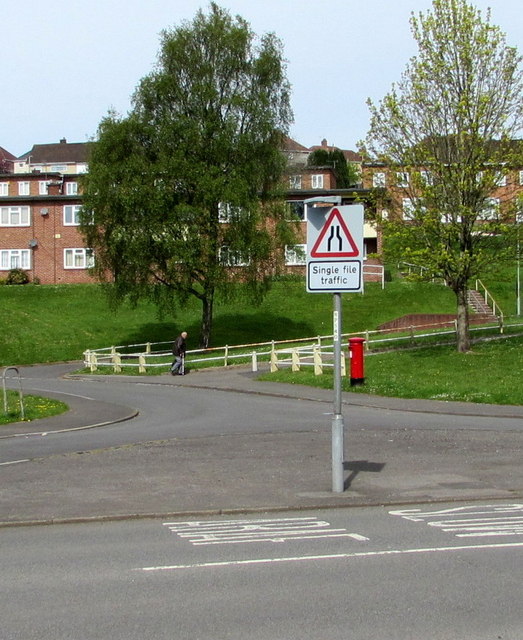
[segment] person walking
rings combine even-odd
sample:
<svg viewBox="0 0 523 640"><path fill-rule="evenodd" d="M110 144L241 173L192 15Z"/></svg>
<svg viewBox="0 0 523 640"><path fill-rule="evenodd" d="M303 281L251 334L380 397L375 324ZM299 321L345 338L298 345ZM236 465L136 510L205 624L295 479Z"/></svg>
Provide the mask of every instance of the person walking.
<svg viewBox="0 0 523 640"><path fill-rule="evenodd" d="M184 375L184 362L186 350L186 339L188 335L186 331L182 331L176 339L173 344L172 351L175 358L171 366L171 375Z"/></svg>

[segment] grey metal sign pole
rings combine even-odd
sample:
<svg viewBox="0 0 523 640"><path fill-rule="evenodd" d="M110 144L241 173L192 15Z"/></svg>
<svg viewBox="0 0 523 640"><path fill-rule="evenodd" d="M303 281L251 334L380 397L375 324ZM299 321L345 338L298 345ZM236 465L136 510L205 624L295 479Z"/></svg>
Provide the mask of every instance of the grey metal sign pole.
<svg viewBox="0 0 523 640"><path fill-rule="evenodd" d="M344 421L341 409L342 405L341 398L341 334L342 318L341 293L333 293L333 327L334 349L334 401L332 425L332 492L340 493L344 491Z"/></svg>
<svg viewBox="0 0 523 640"><path fill-rule="evenodd" d="M311 293L333 292L334 381L334 403L332 423L332 491L338 493L344 492L344 422L341 410L341 360L342 354L341 335L342 319L341 292L361 292L363 288L362 261L363 251L363 205L357 204L342 206L340 196L318 197L305 200L307 223L307 263L306 267L307 291Z"/></svg>

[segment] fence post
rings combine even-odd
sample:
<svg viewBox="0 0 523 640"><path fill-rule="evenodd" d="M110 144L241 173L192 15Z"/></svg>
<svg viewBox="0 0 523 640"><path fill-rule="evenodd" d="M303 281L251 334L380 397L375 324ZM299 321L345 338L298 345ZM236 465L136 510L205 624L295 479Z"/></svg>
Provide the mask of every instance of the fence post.
<svg viewBox="0 0 523 640"><path fill-rule="evenodd" d="M291 359L292 363L292 367L291 368L293 372L301 371L300 370L300 361L298 347L297 349L296 347L292 349Z"/></svg>
<svg viewBox="0 0 523 640"><path fill-rule="evenodd" d="M121 373L121 355L115 352L112 356L113 369L115 373Z"/></svg>
<svg viewBox="0 0 523 640"><path fill-rule="evenodd" d="M270 372L272 373L278 371L278 361L276 352L274 346L274 341L272 341L271 353L270 360Z"/></svg>
<svg viewBox="0 0 523 640"><path fill-rule="evenodd" d="M365 333L365 347L364 345L365 350L370 350L370 337L369 330L366 330Z"/></svg>
<svg viewBox="0 0 523 640"><path fill-rule="evenodd" d="M256 351L253 351L252 354L252 372L257 372L258 370L257 355Z"/></svg>
<svg viewBox="0 0 523 640"><path fill-rule="evenodd" d="M151 352L151 343L149 342L147 343L146 344L146 351L144 351L148 354L152 353Z"/></svg>
<svg viewBox="0 0 523 640"><path fill-rule="evenodd" d="M138 358L139 364L139 365L138 369L139 373L146 373L146 361L145 354L140 354Z"/></svg>
<svg viewBox="0 0 523 640"><path fill-rule="evenodd" d="M95 352L91 352L90 355L90 363L89 365L91 373L93 373L97 371L97 356Z"/></svg>
<svg viewBox="0 0 523 640"><path fill-rule="evenodd" d="M224 366L227 367L228 365L228 349L229 349L228 345L225 345L224 352Z"/></svg>
<svg viewBox="0 0 523 640"><path fill-rule="evenodd" d="M322 375L323 371L321 350L317 347L316 346L313 348L314 366L314 374L317 375Z"/></svg>

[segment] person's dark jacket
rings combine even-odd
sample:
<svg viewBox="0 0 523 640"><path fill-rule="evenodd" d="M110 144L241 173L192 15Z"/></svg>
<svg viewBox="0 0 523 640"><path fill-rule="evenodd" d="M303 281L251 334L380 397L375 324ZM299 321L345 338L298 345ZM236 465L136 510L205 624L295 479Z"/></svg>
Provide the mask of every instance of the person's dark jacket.
<svg viewBox="0 0 523 640"><path fill-rule="evenodd" d="M180 335L176 339L173 344L172 351L175 356L185 356L186 350L186 342L184 338Z"/></svg>

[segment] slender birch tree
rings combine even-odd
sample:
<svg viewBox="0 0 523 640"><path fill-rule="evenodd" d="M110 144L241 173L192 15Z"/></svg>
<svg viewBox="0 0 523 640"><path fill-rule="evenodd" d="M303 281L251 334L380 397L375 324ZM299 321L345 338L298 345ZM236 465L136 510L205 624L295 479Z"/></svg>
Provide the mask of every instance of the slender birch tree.
<svg viewBox="0 0 523 640"><path fill-rule="evenodd" d="M255 298L263 295L283 258L282 245L295 242L283 201L274 198L284 169L283 138L292 119L289 98L290 93L280 41L271 33L257 39L246 21L211 3L209 12L198 11L193 21L163 32L157 66L153 72L141 80L134 95L132 109L125 118L111 112L100 124L87 175L81 228L87 245L94 249L97 276L108 284L113 301L151 299L168 311L196 296L202 306L200 346L209 346L216 295L230 296L237 289L250 290Z"/></svg>

